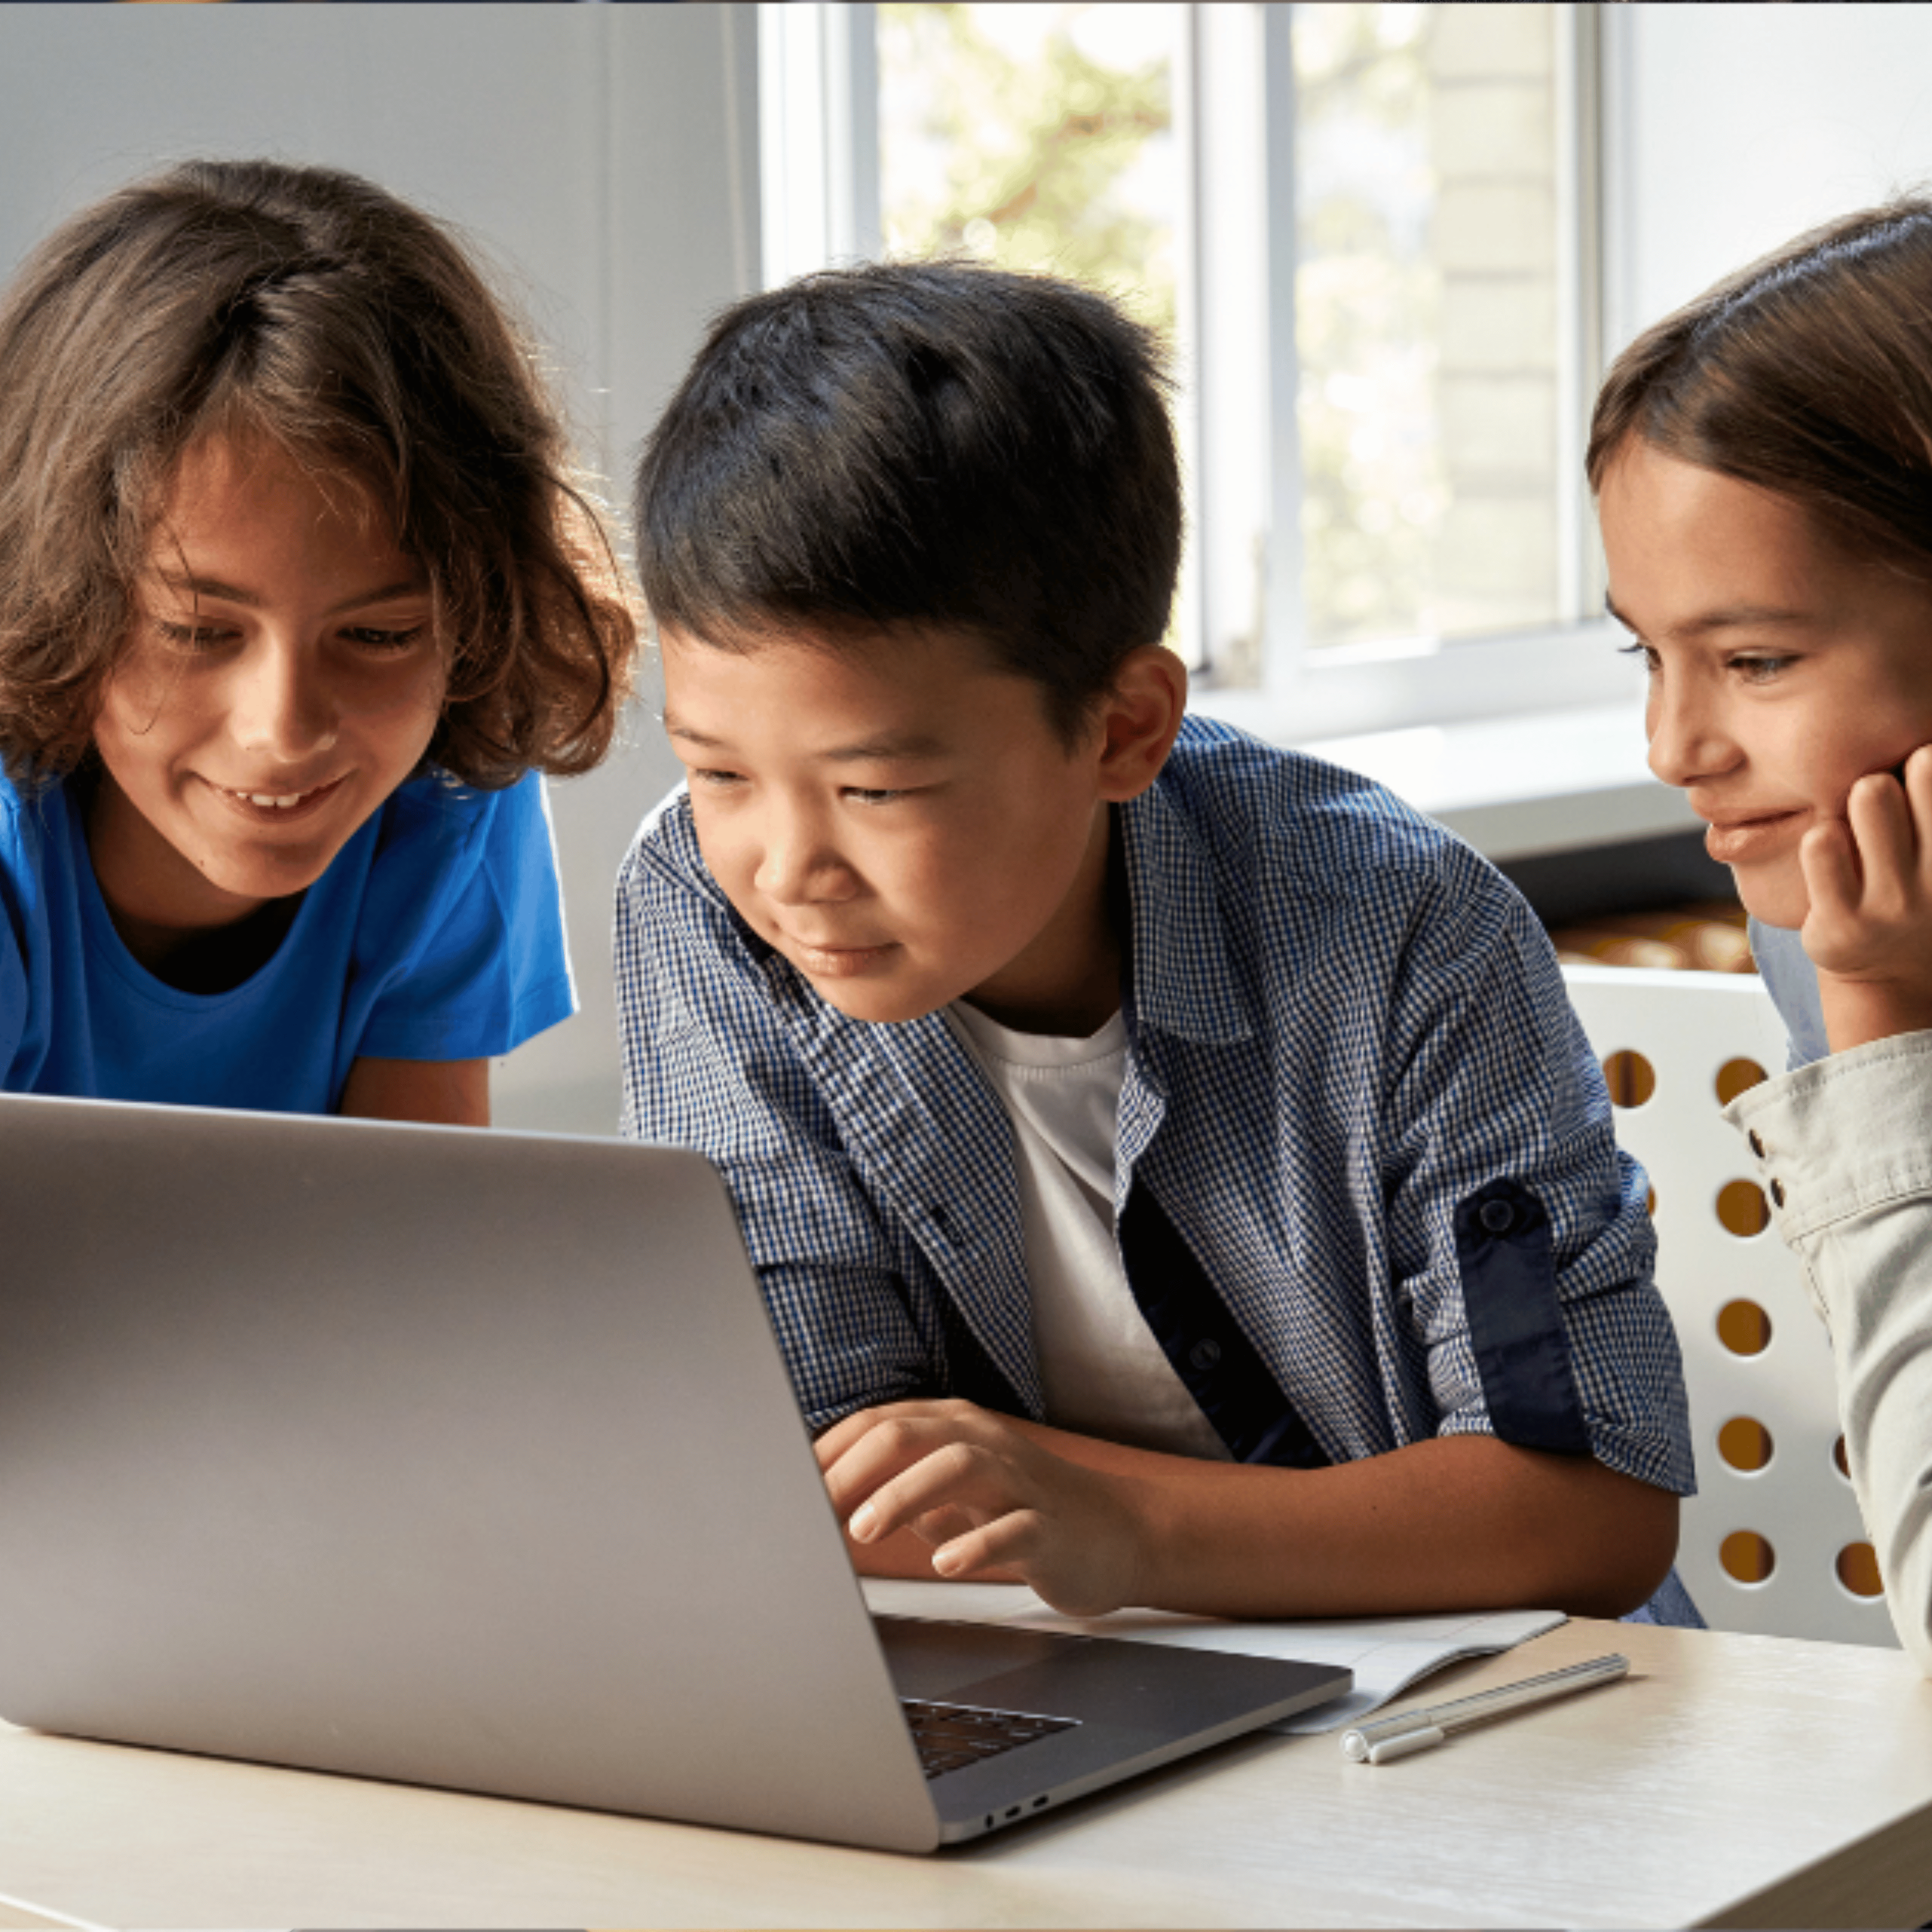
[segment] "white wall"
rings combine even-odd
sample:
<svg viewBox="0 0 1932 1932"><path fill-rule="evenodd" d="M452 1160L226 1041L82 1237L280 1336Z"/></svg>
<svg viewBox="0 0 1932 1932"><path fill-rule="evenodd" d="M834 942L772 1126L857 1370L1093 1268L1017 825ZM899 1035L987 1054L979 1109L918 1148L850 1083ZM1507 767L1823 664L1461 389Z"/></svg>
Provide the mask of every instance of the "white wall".
<svg viewBox="0 0 1932 1932"><path fill-rule="evenodd" d="M590 458L614 475L620 504L631 454L688 359L704 318L753 286L757 272L754 15L750 6L405 6L0 8L0 274L59 218L137 173L191 155L264 154L354 168L462 227L555 349ZM597 774L552 788L582 1012L500 1065L495 1084L500 1121L592 1132L614 1132L619 1090L610 959L611 880L635 822L676 776L646 697L632 717L627 748Z"/></svg>
<svg viewBox="0 0 1932 1932"><path fill-rule="evenodd" d="M1601 9L1612 45L1612 96L1606 130L1611 211L1610 350L1728 272L1811 225L1912 187L1932 186L1932 7L1919 4L1646 4Z"/></svg>

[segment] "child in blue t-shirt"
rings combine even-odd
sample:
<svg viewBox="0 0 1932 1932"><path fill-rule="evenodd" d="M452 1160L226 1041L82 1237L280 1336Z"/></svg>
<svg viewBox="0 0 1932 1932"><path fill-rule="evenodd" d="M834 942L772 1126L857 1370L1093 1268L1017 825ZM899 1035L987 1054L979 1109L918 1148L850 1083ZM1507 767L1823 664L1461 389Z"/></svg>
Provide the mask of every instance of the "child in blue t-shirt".
<svg viewBox="0 0 1932 1932"><path fill-rule="evenodd" d="M1781 1234L1798 1256L1832 1336L1850 1478L1875 1546L1892 1620L1922 1670L1932 1676L1932 197L1916 196L1843 218L1756 262L1642 334L1616 362L1598 404L1588 454L1609 562L1610 604L1649 668L1650 764L1708 821L1708 849L1732 868L1761 971L1791 1035L1790 1070L1731 1102L1727 1115L1748 1136Z"/></svg>
<svg viewBox="0 0 1932 1932"><path fill-rule="evenodd" d="M1185 715L1186 673L1164 644L1181 532L1175 454L1154 344L1103 298L1064 283L958 264L896 264L806 278L722 317L645 450L638 484L639 554L662 646L666 728L689 778L643 828L622 871L617 942L628 1132L702 1148L725 1174L839 1515L868 1572L1024 1580L1068 1611L1134 1604L1242 1616L1354 1614L1544 1604L1614 1615L1643 1603L1667 1576L1692 1467L1676 1341L1654 1285L1644 1178L1614 1146L1607 1097L1546 941L1522 900L1473 852L1364 779ZM1659 1610L1694 1618L1676 1589Z"/></svg>
<svg viewBox="0 0 1932 1932"><path fill-rule="evenodd" d="M0 1086L8 1090L477 1123L488 1120L488 1061L572 1010L543 774L582 772L608 748L629 679L636 629L590 506L568 479L562 431L530 351L456 242L418 211L349 173L268 162L199 161L134 184L66 222L28 258L0 303Z"/></svg>

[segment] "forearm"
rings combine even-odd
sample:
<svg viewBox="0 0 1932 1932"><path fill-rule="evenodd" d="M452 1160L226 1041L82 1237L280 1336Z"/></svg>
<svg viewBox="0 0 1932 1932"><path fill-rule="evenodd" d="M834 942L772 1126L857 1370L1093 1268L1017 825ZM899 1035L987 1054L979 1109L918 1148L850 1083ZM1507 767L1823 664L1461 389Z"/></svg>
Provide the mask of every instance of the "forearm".
<svg viewBox="0 0 1932 1932"><path fill-rule="evenodd" d="M489 1061L486 1059L452 1061L413 1061L363 1057L353 1061L346 1082L339 1111L343 1116L479 1126L490 1125Z"/></svg>
<svg viewBox="0 0 1932 1932"><path fill-rule="evenodd" d="M1798 1258L1831 1334L1839 1406L1854 1492L1878 1558L1888 1606L1901 1641L1924 1673L1932 1676L1932 1036L1922 1033L1834 1056L1754 1091L1729 1110L1732 1121L1756 1136L1762 1169L1773 1191L1780 1232Z"/></svg>
<svg viewBox="0 0 1932 1932"><path fill-rule="evenodd" d="M1483 1436L1432 1439L1384 1455L1312 1472L1229 1465L1132 1449L1024 1422L1010 1425L1054 1454L1103 1477L1132 1523L1137 1563L1130 1600L1149 1607L1245 1618L1396 1614L1534 1606L1616 1616L1643 1603L1667 1572L1676 1548L1676 1498L1588 1460L1520 1450ZM864 1574L932 1578L934 1544L908 1529L850 1548Z"/></svg>
<svg viewBox="0 0 1932 1932"><path fill-rule="evenodd" d="M1234 1466L1156 1455L1043 1430L1058 1452L1109 1474L1133 1494L1147 1564L1142 1600L1154 1606L1232 1616L1325 1616L1545 1606L1594 1616L1618 1616L1642 1604L1668 1571L1676 1548L1676 1498L1587 1460L1528 1451L1480 1435L1428 1439L1392 1453L1310 1472Z"/></svg>

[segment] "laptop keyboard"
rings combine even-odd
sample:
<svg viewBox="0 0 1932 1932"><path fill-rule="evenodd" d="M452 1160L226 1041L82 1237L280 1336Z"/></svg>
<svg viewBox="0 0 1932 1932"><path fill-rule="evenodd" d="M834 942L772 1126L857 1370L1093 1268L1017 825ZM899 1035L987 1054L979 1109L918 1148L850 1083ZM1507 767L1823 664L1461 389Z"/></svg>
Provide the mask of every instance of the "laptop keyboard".
<svg viewBox="0 0 1932 1932"><path fill-rule="evenodd" d="M904 1698L901 1704L914 1737L925 1776L929 1780L947 1772L990 1758L1039 1738L1074 1727L1077 1720Z"/></svg>

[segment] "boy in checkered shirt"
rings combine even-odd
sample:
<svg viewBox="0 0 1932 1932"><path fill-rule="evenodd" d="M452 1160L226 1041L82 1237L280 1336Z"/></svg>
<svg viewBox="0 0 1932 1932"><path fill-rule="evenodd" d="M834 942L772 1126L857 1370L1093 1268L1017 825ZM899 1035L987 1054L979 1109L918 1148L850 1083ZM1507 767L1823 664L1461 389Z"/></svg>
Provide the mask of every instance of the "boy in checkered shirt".
<svg viewBox="0 0 1932 1932"><path fill-rule="evenodd" d="M1165 644L1182 518L1163 377L1152 339L1100 296L1052 279L931 262L828 272L742 302L718 320L643 454L637 495L640 569L662 638L667 729L688 780L646 820L620 876L618 958L628 1134L698 1147L725 1175L855 1561L868 1574L1023 1581L1070 1613L1137 1604L1250 1618L1539 1606L1696 1620L1670 1570L1692 1462L1677 1344L1654 1286L1644 1177L1614 1146L1607 1097L1538 925L1513 889L1472 851L1366 780L1185 713L1186 673Z"/></svg>

